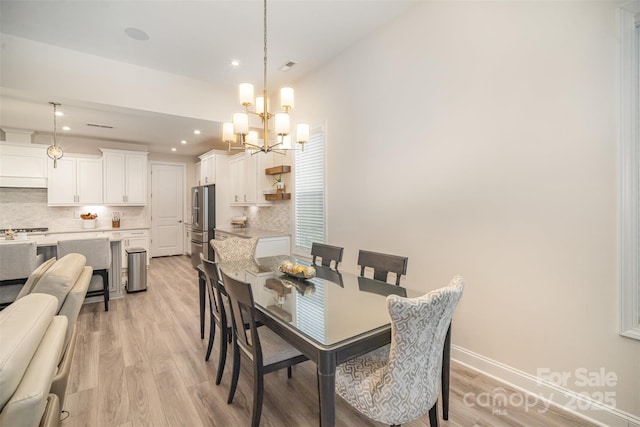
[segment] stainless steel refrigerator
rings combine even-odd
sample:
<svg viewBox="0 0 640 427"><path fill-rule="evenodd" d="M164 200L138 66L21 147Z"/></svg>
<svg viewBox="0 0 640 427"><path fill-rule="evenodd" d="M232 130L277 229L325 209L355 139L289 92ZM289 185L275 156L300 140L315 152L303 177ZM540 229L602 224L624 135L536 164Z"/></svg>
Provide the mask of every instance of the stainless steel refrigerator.
<svg viewBox="0 0 640 427"><path fill-rule="evenodd" d="M210 239L214 239L215 217L215 185L200 186L193 187L191 191L191 222L192 226L191 243L191 259L194 267L200 264L199 254L202 252L207 259L214 260L214 256L213 249L209 243Z"/></svg>

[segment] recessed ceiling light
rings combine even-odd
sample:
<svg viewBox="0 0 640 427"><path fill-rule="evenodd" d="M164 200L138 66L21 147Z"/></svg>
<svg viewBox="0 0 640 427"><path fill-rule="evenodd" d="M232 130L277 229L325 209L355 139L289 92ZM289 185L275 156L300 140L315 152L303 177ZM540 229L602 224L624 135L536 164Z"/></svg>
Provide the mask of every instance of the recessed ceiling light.
<svg viewBox="0 0 640 427"><path fill-rule="evenodd" d="M129 27L124 30L127 35L135 40L144 41L149 39L149 35L145 32L144 31L137 28L131 27Z"/></svg>
<svg viewBox="0 0 640 427"><path fill-rule="evenodd" d="M173 152L177 151L178 150L174 147L172 147L171 150Z"/></svg>
<svg viewBox="0 0 640 427"><path fill-rule="evenodd" d="M182 145L187 144L187 141L185 140L181 140L181 144L184 144Z"/></svg>
<svg viewBox="0 0 640 427"><path fill-rule="evenodd" d="M237 60L234 59L230 61L230 64L235 67L238 67L240 64L241 63Z"/></svg>
<svg viewBox="0 0 640 427"><path fill-rule="evenodd" d="M199 135L201 134L201 131L197 129L193 131L194 134Z"/></svg>
<svg viewBox="0 0 640 427"><path fill-rule="evenodd" d="M71 130L72 129L68 126L64 126L63 125L62 130L67 131Z"/></svg>
<svg viewBox="0 0 640 427"><path fill-rule="evenodd" d="M64 116L64 113L61 111L56 111L55 114L56 116L61 117L59 116Z"/></svg>

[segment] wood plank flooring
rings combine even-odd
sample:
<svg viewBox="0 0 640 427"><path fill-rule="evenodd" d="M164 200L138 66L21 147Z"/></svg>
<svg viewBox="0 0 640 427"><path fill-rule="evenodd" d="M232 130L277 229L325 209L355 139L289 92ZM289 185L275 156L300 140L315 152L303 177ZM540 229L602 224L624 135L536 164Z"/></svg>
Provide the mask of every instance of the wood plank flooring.
<svg viewBox="0 0 640 427"><path fill-rule="evenodd" d="M204 426L250 426L252 398L252 372L244 362L234 403L230 405L226 403L231 371L231 353L227 358L227 366L221 385L215 386L218 342L208 363L204 361L207 339L200 340L197 275L186 256L152 258L148 272L148 291L132 294L110 302L110 312L104 312L102 303L84 304L78 320L78 342L71 371L64 407L71 414L61 425L65 427ZM477 404L470 406L481 393L491 393L501 386L507 396L517 392L496 381L456 363L452 363L450 419L439 424L446 427L471 426L593 426L585 421L553 408L541 414L542 407L525 409L521 406L483 407ZM302 427L318 425L318 407L315 366L311 361L294 367L293 379L287 379L285 370L265 376L265 396L261 423L263 427ZM341 399L337 398L336 418L338 426L383 426L359 414ZM408 427L429 426L426 416L404 425Z"/></svg>

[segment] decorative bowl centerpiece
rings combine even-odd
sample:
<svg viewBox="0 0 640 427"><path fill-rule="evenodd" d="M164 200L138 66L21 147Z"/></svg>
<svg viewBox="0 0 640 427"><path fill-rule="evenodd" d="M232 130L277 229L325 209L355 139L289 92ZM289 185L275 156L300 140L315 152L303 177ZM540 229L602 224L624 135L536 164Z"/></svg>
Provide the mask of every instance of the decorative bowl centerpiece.
<svg viewBox="0 0 640 427"><path fill-rule="evenodd" d="M83 228L88 229L90 229L95 228L96 224L96 219L98 215L96 214L87 213L85 214L80 214L80 217L83 221Z"/></svg>
<svg viewBox="0 0 640 427"><path fill-rule="evenodd" d="M313 278L316 274L316 269L312 266L306 266L295 264L288 260L285 260L279 265L278 270L284 273L288 276L299 280L303 280Z"/></svg>

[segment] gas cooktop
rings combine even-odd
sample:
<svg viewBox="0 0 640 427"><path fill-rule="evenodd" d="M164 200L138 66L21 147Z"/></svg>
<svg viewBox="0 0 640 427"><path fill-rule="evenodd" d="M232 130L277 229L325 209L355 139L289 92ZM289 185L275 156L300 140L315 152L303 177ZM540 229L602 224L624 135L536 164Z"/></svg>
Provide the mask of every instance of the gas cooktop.
<svg viewBox="0 0 640 427"><path fill-rule="evenodd" d="M11 228L11 230L15 232L16 233L24 232L28 233L39 232L44 232L48 231L48 227L36 227L34 228ZM0 229L0 234L5 232L9 230L9 229Z"/></svg>

